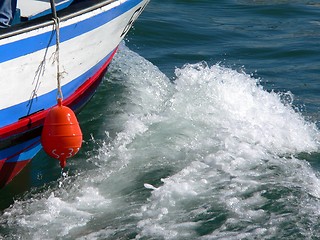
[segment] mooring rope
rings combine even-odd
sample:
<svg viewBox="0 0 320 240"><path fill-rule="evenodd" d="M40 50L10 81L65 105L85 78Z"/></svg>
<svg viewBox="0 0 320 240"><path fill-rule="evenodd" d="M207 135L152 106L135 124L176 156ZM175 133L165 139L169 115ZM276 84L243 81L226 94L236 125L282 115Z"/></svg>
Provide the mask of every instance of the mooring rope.
<svg viewBox="0 0 320 240"><path fill-rule="evenodd" d="M60 64L60 27L60 19L57 17L53 19L55 25L56 33L56 45L55 58L57 70L57 91L58 89L57 95L57 99L61 98L62 100L63 98L63 96L61 86L61 81Z"/></svg>
<svg viewBox="0 0 320 240"><path fill-rule="evenodd" d="M50 0L51 7L54 25L53 23L53 30L47 45L45 49L45 52L43 58L38 67L35 73L35 75L32 84L35 84L35 87L31 94L27 105L28 108L27 117L30 113L31 115L33 103L35 99L37 96L37 91L39 90L41 83L41 77L44 75L48 50L51 44L55 31L56 33L56 49L54 53L54 60L57 64L56 70L57 72L57 102L59 98L63 99L63 96L61 88L61 79L62 75L60 72L60 54L59 56L60 50L60 20L57 16L56 11L54 0Z"/></svg>
<svg viewBox="0 0 320 240"><path fill-rule="evenodd" d="M60 20L58 16L57 15L56 9L55 2L54 0L50 0L51 7L53 18L55 28L56 32L56 45L55 58L57 69L57 88L58 92L57 93L57 101L59 98L63 99L63 96L61 86L61 82L60 63L60 24Z"/></svg>

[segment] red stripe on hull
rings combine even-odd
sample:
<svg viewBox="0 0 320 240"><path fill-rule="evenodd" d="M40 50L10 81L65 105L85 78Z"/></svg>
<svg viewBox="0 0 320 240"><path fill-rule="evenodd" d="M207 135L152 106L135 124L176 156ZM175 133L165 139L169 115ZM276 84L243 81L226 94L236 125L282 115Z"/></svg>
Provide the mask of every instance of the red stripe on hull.
<svg viewBox="0 0 320 240"><path fill-rule="evenodd" d="M24 119L22 119L15 123L0 129L0 135L2 139L6 137L13 137L13 141L26 141L40 134L44 120L48 110L45 110L38 113L36 113ZM64 105L74 108L74 110L79 110L91 97L94 93L101 81L104 76L108 66L116 53L117 49L115 49L108 60L104 63L102 67L80 87L76 90L72 96L63 101ZM6 185L31 161L31 159L23 161L15 162L5 162L5 159L9 156L1 156L4 157L0 161L0 189ZM18 152L14 155L20 154L22 152Z"/></svg>
<svg viewBox="0 0 320 240"><path fill-rule="evenodd" d="M45 117L49 109L33 114L16 122L10 125L4 127L0 129L0 135L2 139L6 138L19 133L29 131L29 130L43 125L44 117ZM103 74L113 58L117 50L116 48L112 53L110 57L99 70L82 85L69 97L64 100L63 103L64 105L68 106L81 97L82 94L92 85L97 81L101 80L100 78L102 74Z"/></svg>
<svg viewBox="0 0 320 240"><path fill-rule="evenodd" d="M18 174L19 174L24 167L29 163L31 159L29 160L14 162L4 163L0 171L0 188L4 187L7 184Z"/></svg>
<svg viewBox="0 0 320 240"><path fill-rule="evenodd" d="M1 171L3 164L4 166L5 160L4 159L2 160L0 160L0 171Z"/></svg>

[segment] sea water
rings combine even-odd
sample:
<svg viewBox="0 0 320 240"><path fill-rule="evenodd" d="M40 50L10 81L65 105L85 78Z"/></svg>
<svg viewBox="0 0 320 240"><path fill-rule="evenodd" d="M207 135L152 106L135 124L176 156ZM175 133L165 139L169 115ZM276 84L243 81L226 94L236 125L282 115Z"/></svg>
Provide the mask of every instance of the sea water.
<svg viewBox="0 0 320 240"><path fill-rule="evenodd" d="M84 145L80 153L68 163L68 168L61 174L58 164L41 153L37 157L21 176L25 184L16 181L1 191L0 238L8 239L320 239L319 223L320 211L319 95L320 57L320 3L316 1L266 1L234 0L214 1L152 0L119 50L96 95L79 116L84 135Z"/></svg>

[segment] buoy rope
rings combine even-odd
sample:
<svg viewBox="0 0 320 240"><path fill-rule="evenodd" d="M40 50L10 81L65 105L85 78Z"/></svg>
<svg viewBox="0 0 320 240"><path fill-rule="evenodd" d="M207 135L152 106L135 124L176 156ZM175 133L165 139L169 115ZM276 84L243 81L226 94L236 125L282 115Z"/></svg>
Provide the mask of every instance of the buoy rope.
<svg viewBox="0 0 320 240"><path fill-rule="evenodd" d="M63 96L61 88L61 82L60 63L60 58L59 54L60 48L60 20L58 16L57 15L56 9L55 0L50 0L52 14L55 28L56 32L56 45L55 58L57 69L57 91L58 89L57 96L57 101L60 97L60 99L63 99Z"/></svg>
<svg viewBox="0 0 320 240"><path fill-rule="evenodd" d="M55 24L53 25L53 29L52 31L44 53L43 58L38 67L35 73L33 80L32 85L35 85L34 89L32 91L29 100L27 104L28 109L27 116L32 113L32 108L34 100L38 97L37 93L40 87L41 83L41 77L43 77L46 69L46 63L48 51L55 34L54 35L55 29Z"/></svg>
<svg viewBox="0 0 320 240"><path fill-rule="evenodd" d="M60 64L60 27L60 19L57 17L53 19L55 25L56 33L56 47L55 56L57 71L57 91L58 89L57 96L57 101L59 98L63 99L63 96L61 86L61 81Z"/></svg>

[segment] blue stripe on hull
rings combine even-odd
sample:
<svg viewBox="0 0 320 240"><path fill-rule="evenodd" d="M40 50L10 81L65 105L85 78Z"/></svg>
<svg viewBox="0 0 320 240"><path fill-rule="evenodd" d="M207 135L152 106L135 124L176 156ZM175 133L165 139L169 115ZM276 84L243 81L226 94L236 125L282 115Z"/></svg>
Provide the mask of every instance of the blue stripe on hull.
<svg viewBox="0 0 320 240"><path fill-rule="evenodd" d="M126 12L141 2L141 0L132 0L124 3L117 7L113 8L110 10L85 20L60 29L60 41L63 42L69 40L99 27L105 24ZM46 48L50 39L55 39L55 36L52 36L52 31L50 31L39 35L0 46L0 63L20 57ZM53 46L55 43L55 41L51 41L49 46Z"/></svg>
<svg viewBox="0 0 320 240"><path fill-rule="evenodd" d="M78 88L87 80L97 72L103 65L112 55L115 50L109 54L96 65L88 71L83 74L69 83L63 86L62 89L65 98L69 97ZM0 110L0 116L7 116L0 118L0 128L6 125L11 124L19 120L20 116L26 116L28 113L28 106L29 101L24 102L6 109ZM40 96L33 100L32 107L30 113L36 112L45 109L56 104L56 95L58 91L54 90L44 95Z"/></svg>
<svg viewBox="0 0 320 240"><path fill-rule="evenodd" d="M31 159L40 151L42 147L40 143L40 136L36 137L10 147L0 150L0 161L5 161L5 163L17 163L25 161L29 161ZM74 99L74 101L70 103L70 107L74 110L77 111L84 106L84 104L88 102L94 94L102 79L108 67L109 59L104 63L100 69L96 69L92 76L95 80L91 84L78 98ZM0 185L1 188L1 182Z"/></svg>
<svg viewBox="0 0 320 240"><path fill-rule="evenodd" d="M21 144L17 145L14 146L7 149L1 150L0 153L1 159L7 158L9 159L5 162L7 163L12 162L16 162L25 161L31 159L40 151L41 147L40 140L40 137L39 137L32 139Z"/></svg>

